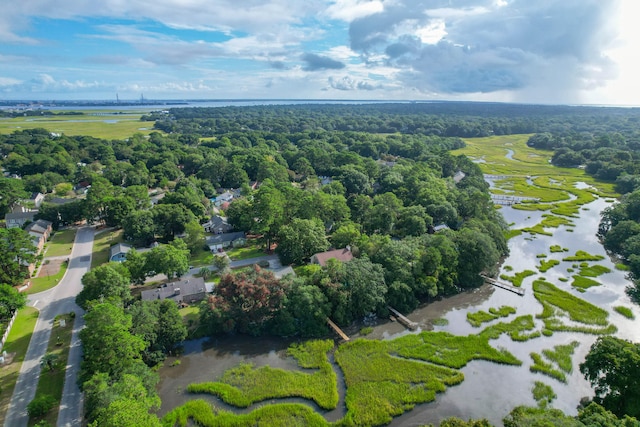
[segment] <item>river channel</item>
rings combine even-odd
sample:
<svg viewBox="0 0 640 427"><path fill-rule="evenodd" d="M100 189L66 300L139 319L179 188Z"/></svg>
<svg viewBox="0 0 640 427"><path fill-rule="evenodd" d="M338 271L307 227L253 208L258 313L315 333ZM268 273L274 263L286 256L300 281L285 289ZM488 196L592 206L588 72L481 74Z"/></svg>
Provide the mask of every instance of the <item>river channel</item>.
<svg viewBox="0 0 640 427"><path fill-rule="evenodd" d="M610 312L609 320L619 328L616 336L638 342L640 335L637 320L630 320L613 311L613 307L620 305L632 308L636 318L640 318L640 309L631 303L624 290L630 284L623 272L617 270L596 237L601 211L610 204L603 199L598 199L581 209L579 218L573 219L574 226L564 226L550 230L553 236L523 234L509 241L510 254L501 267L502 271L511 274L528 269L536 271L540 260L536 255L547 254L546 260L560 259L579 250L606 256L599 264L607 267L612 271L596 278L603 285L590 288L583 294L571 289L570 282L562 282L560 278L570 279L572 263L564 262L544 273L526 278L523 283L526 293L523 297L489 285L442 300L424 305L406 316L420 325L420 330L444 330L458 335L477 334L482 328L472 328L465 318L467 313L507 305L517 308L517 315L538 314L543 309L534 297L531 287L534 278L543 277L557 286ZM506 366L484 361L473 361L461 370L465 377L463 382L438 395L434 402L420 405L392 421L391 426L418 426L430 423L438 424L440 420L452 416L463 418L486 418L496 425L501 425L502 419L517 405L535 405L531 391L535 381L541 381L551 386L558 396L551 406L575 415L581 397L592 396L591 387L577 369L597 337L578 333L556 332L550 337L542 337L523 342L515 342L505 335L490 343L495 347L505 347L524 363L520 366ZM162 400L161 415L193 398L183 390L192 382L213 381L221 376L224 371L243 362L295 370L299 369L294 360L285 356L285 350L291 342L286 340L237 336L208 341L204 340L187 342L180 365L169 367L171 360L160 371L161 381L159 391ZM579 344L573 356L573 371L567 378L566 384L538 373L531 373L529 368L532 363L529 354L578 340ZM510 207L503 207L502 213L508 223L517 228L532 226L540 222L542 212L519 211ZM410 332L397 323L384 319L379 322L367 339L391 339ZM339 384L340 408L333 411L319 411L332 422L344 416L344 384ZM238 410L227 406L216 398L208 399L218 407L244 413L257 408L259 403L246 410ZM563 253L550 253L551 245L558 245L569 250ZM445 326L433 326L433 321L444 317L449 323ZM287 402L302 402L302 399L286 399ZM505 270L508 265L513 269L510 273ZM542 323L535 320L540 330ZM349 334L358 332L356 327ZM275 403L269 400L261 404ZM196 398L207 398L201 394Z"/></svg>

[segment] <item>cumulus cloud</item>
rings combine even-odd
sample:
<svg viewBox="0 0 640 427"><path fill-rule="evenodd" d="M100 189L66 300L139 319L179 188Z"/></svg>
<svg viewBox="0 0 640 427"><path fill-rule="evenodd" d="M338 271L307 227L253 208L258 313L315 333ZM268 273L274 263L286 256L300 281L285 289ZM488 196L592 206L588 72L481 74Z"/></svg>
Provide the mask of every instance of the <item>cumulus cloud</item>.
<svg viewBox="0 0 640 427"><path fill-rule="evenodd" d="M399 69L398 77L402 83L425 92L448 93L477 93L510 90L516 91L535 86L553 87L552 93L558 90L565 94L604 83L615 76L613 64L603 53L615 38L615 31L609 18L617 3L594 0L543 0L532 2L528 0L496 1L455 1L397 0L382 11L353 21L349 30L351 48L359 52L368 63L375 65L383 52L385 64Z"/></svg>
<svg viewBox="0 0 640 427"><path fill-rule="evenodd" d="M340 69L345 68L345 64L341 62L328 57L311 53L306 53L301 56L301 60L305 62L305 66L302 68L306 71L316 71L323 70Z"/></svg>
<svg viewBox="0 0 640 427"><path fill-rule="evenodd" d="M343 77L338 79L331 77L329 77L328 81L331 88L338 90L345 91L354 91L358 90L363 91L371 91L382 88L382 86L374 84L368 81L356 80L348 76Z"/></svg>

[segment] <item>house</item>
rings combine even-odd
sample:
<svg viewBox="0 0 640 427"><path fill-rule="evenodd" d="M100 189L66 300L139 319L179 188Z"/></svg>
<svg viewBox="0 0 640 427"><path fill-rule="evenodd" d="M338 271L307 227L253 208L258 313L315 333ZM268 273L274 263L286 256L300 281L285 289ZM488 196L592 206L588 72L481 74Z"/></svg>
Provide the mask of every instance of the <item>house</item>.
<svg viewBox="0 0 640 427"><path fill-rule="evenodd" d="M188 304L201 301L206 298L207 289L203 278L191 277L177 282L167 283L155 289L147 290L141 292L141 297L143 301L149 301L170 299L175 301L178 304Z"/></svg>
<svg viewBox="0 0 640 427"><path fill-rule="evenodd" d="M55 197L47 201L50 203L58 205L62 205L75 202L79 199L65 198Z"/></svg>
<svg viewBox="0 0 640 427"><path fill-rule="evenodd" d="M43 194L39 192L36 192L31 194L30 198L26 201L31 204L37 209L41 206L45 198Z"/></svg>
<svg viewBox="0 0 640 427"><path fill-rule="evenodd" d="M246 238L244 232L235 232L231 233L224 233L206 237L206 243L209 247L212 252L216 252L228 247L235 247L242 246L246 244Z"/></svg>
<svg viewBox="0 0 640 427"><path fill-rule="evenodd" d="M349 247L343 249L339 249L323 252L312 255L311 259L311 263L315 264L319 264L320 266L324 267L329 259L335 259L342 262L347 262L353 259L353 255Z"/></svg>
<svg viewBox="0 0 640 427"><path fill-rule="evenodd" d="M213 233L218 234L231 232L233 230L233 226L228 223L227 218L219 215L214 215L208 222L203 225L205 232Z"/></svg>
<svg viewBox="0 0 640 427"><path fill-rule="evenodd" d="M454 174L453 179L456 184L466 177L466 175L465 173L461 171L458 171Z"/></svg>
<svg viewBox="0 0 640 427"><path fill-rule="evenodd" d="M131 246L124 243L120 243L113 245L110 249L110 256L109 260L112 262L122 262L126 260L126 255L132 248Z"/></svg>
<svg viewBox="0 0 640 427"><path fill-rule="evenodd" d="M32 236L34 247L35 245L37 249L35 254L39 254L42 250L45 244L50 236L52 229L52 223L49 221L40 219L27 225L24 229Z"/></svg>
<svg viewBox="0 0 640 427"><path fill-rule="evenodd" d="M17 212L7 213L5 216L6 228L21 228L28 222L33 222L37 211L23 211Z"/></svg>
<svg viewBox="0 0 640 427"><path fill-rule="evenodd" d="M442 223L433 227L433 233L437 233L437 232L445 230L449 230L451 228L446 224ZM430 234L432 234L431 232Z"/></svg>
<svg viewBox="0 0 640 427"><path fill-rule="evenodd" d="M223 203L227 203L231 202L234 198L234 193L229 190L227 190L215 198L214 204L216 207L220 207Z"/></svg>

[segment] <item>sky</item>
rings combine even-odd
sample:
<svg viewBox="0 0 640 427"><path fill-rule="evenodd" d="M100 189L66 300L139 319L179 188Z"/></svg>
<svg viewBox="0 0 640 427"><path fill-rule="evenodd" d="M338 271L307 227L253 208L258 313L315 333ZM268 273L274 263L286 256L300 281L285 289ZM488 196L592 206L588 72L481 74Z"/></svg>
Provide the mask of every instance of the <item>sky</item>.
<svg viewBox="0 0 640 427"><path fill-rule="evenodd" d="M0 100L121 99L258 99L457 100L563 104L640 105L640 25L636 22L640 12L639 0L99 0L27 0L3 2L0 18Z"/></svg>

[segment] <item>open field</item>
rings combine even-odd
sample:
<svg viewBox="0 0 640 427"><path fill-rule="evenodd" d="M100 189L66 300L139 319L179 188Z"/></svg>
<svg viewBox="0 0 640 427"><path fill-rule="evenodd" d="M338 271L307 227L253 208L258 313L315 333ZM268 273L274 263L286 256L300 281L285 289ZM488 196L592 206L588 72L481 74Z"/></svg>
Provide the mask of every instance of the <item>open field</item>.
<svg viewBox="0 0 640 427"><path fill-rule="evenodd" d="M11 399L19 373L21 365L23 361L39 314L38 310L32 307L26 307L20 310L7 339L4 349L12 359L10 363L0 368L0 424L4 425L7 408Z"/></svg>
<svg viewBox="0 0 640 427"><path fill-rule="evenodd" d="M118 113L114 110L109 111L103 110L87 110L84 115L54 116L6 118L0 118L0 134L9 134L17 130L36 128L43 128L54 133L62 133L69 136L90 135L97 138L109 139L124 139L130 137L136 133L147 135L152 132L153 122L141 122L140 118L144 112L134 112Z"/></svg>
<svg viewBox="0 0 640 427"><path fill-rule="evenodd" d="M66 272L68 265L67 261L63 261L60 265L59 269L57 273L41 277L33 278L29 279L30 284L29 288L24 292L30 295L44 291L49 289L57 285L62 278Z"/></svg>

